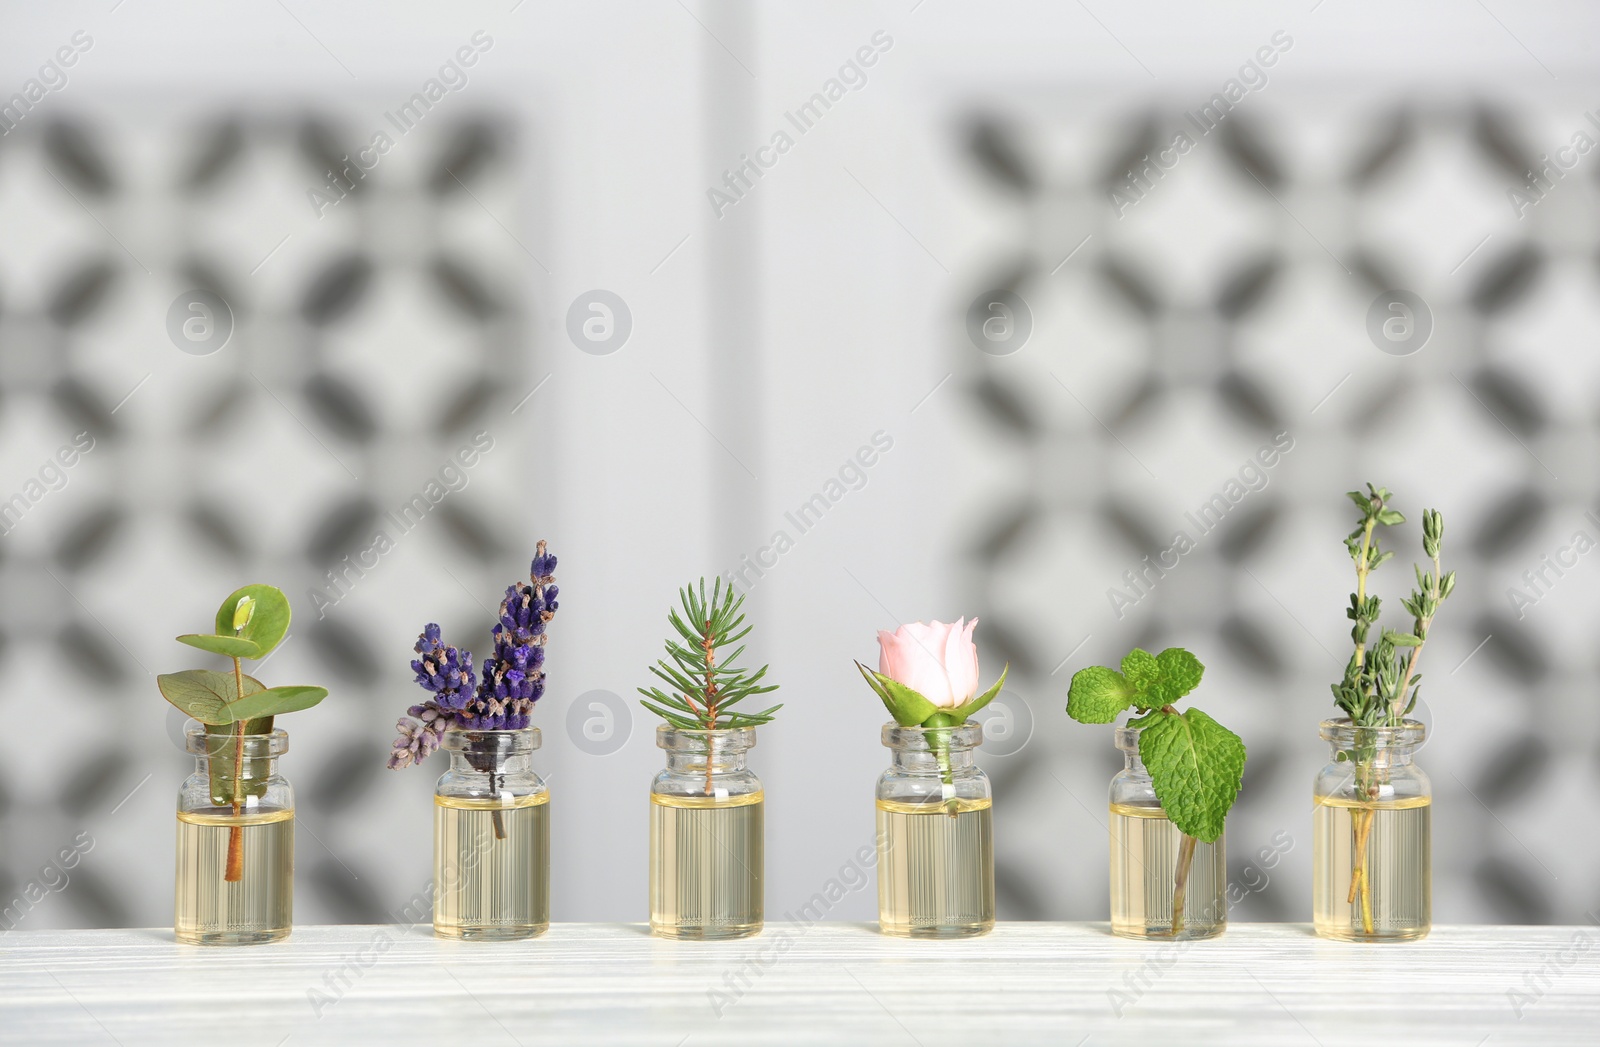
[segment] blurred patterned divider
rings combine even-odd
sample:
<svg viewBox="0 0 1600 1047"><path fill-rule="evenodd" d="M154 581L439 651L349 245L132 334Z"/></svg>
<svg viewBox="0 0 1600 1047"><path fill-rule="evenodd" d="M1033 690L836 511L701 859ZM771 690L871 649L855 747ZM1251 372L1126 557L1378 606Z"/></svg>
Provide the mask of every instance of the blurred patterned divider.
<svg viewBox="0 0 1600 1047"><path fill-rule="evenodd" d="M1247 726L1253 752L1232 834L1236 847L1288 826L1305 850L1234 917L1306 919L1309 903L1309 779L1325 753L1314 732L1342 658L1344 589L1323 593L1311 636L1257 580L1310 549L1320 561L1336 553L1345 528L1342 491L1376 471L1408 501L1452 506L1450 559L1462 578L1426 673L1443 737L1423 754L1437 789L1436 916L1470 922L1576 922L1600 889L1600 843L1585 837L1578 856L1543 852L1566 804L1595 804L1597 741L1591 706L1600 671L1587 642L1562 645L1508 611L1505 589L1596 507L1600 476L1581 452L1600 439L1600 372L1581 362L1600 338L1600 173L1571 171L1526 220L1517 221L1505 195L1537 161L1529 129L1577 119L1585 100L1516 106L1275 97L1236 110L1119 219L1108 195L1134 166L1170 143L1182 111L1158 106L1119 112L1076 94L1056 109L1036 95L1008 104L1002 94L951 127L950 161L976 179L976 206L992 206L992 230L958 301L950 303L952 354L969 403L956 438L982 448L984 500L964 506L967 587L994 647L1013 662L1012 684L1043 718L1058 715L1072 669L1115 658L1133 644L1189 643L1207 653L1208 678L1233 682L1227 713ZM1205 447L1251 447L1282 427L1294 432L1320 474L1279 480L1244 502L1121 622L1106 610L1103 586L1063 572L1076 543L1122 568L1164 549L1188 502L1134 461L1130 447L1153 448L1186 471L1209 468ZM1062 870L1060 834L1088 824L1071 803L998 814L1003 917L1100 918L1104 873L1097 855L1070 854ZM1010 789L1059 791L1050 774L1098 806L1100 774L1115 771L1099 736L1061 733L1062 744L1028 746L996 777ZM1393 286L1420 292L1435 314L1434 336L1422 352L1398 362L1370 346L1359 323L1369 301ZM1034 338L1022 351L997 359L974 350L959 323L975 293L1012 289L1033 305ZM1350 328L1309 343L1295 311L1315 303L1350 319ZM1408 581L1415 537L1408 533L1382 589L1395 613ZM1580 635L1600 630L1600 603L1590 568L1581 585ZM1065 297L1093 307L1073 317L1071 344L1050 335ZM1060 377L1073 367L1101 385L1091 406ZM1427 461L1378 468L1417 439L1421 419ZM1428 250L1463 239L1459 257L1425 268ZM1561 281L1578 285L1579 306L1552 300ZM1093 640L1053 676L1063 655L1086 634ZM1552 714L1570 727L1542 742ZM1537 341L1522 330L1548 314ZM1075 483L1061 484L1063 454Z"/></svg>
<svg viewBox="0 0 1600 1047"><path fill-rule="evenodd" d="M171 574L170 550L192 542L183 591L146 592L150 620L173 621L177 599L229 591L245 575L282 584L297 609L291 641L268 671L328 682L337 698L318 714L319 732L297 731L288 770L310 819L300 840L300 919L325 923L384 919L383 855L343 842L384 804L376 785L406 659L392 639L416 631L406 609L357 593L320 622L305 596L338 561L368 544L382 512L406 503L476 428L503 429L539 353L523 308L526 254L496 223L515 228L532 214L514 143L523 126L496 112L433 115L417 125L318 222L307 212L306 193L370 138L370 110L333 113L253 110L166 116L152 110L63 113L21 125L0 143L0 199L24 204L29 219L0 236L0 424L31 418L41 441L87 428L98 441L92 459L110 466L53 498L63 523L50 532L25 524L0 541L0 643L9 658L43 640L59 652L45 681L58 702L85 702L104 713L107 728L73 762L96 770L50 787L7 761L0 769L0 906L86 823L100 833L107 812L153 771L108 836L135 819L149 843L111 859L128 864L115 877L93 867L114 844L73 871L73 885L26 919L25 926L158 925L170 921L170 895L141 888L171 875L169 794L183 765L174 752L131 751L118 738L143 735L160 702L148 675L185 664L178 647L139 651L99 580ZM525 535L503 536L495 521L529 509L529 489L495 490L479 486L454 493L406 543L463 580L526 558ZM137 395L164 400L161 411L116 410L154 353L172 352L161 314L174 294L195 286L217 291L234 311L235 331L224 351L163 372ZM216 484L249 429L270 435L273 465L242 488ZM29 696L8 688L0 708L17 721ZM404 404L386 394L399 385L420 393ZM476 621L489 616L446 584ZM408 322L396 325L384 313L399 302ZM281 517L259 513L272 501L289 508Z"/></svg>

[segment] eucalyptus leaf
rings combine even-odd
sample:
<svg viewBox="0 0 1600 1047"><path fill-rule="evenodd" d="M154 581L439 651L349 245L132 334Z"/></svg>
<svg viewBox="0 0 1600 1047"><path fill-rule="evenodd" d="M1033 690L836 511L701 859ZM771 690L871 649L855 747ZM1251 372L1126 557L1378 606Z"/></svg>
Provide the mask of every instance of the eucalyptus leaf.
<svg viewBox="0 0 1600 1047"><path fill-rule="evenodd" d="M314 686L278 686L247 695L229 708L234 720L246 720L279 715L312 707L324 699L328 693L326 688Z"/></svg>
<svg viewBox="0 0 1600 1047"><path fill-rule="evenodd" d="M174 706L199 722L210 725L225 725L233 723L237 718L230 706L239 698L234 674L201 669L157 676L158 687L165 698ZM243 675L244 702L251 701L251 696L266 690L261 682L248 675Z"/></svg>
<svg viewBox="0 0 1600 1047"><path fill-rule="evenodd" d="M239 656L257 658L263 657L277 647L287 633L291 618L290 604L284 593L276 587L262 584L252 584L239 589L228 597L219 608L215 621L216 633L221 636L237 636L254 642L259 653ZM235 613L241 600L248 598L253 601L243 628L236 631L234 627Z"/></svg>
<svg viewBox="0 0 1600 1047"><path fill-rule="evenodd" d="M249 639L227 635L201 634L184 634L175 638L180 642L224 657L258 659L264 653L256 642Z"/></svg>

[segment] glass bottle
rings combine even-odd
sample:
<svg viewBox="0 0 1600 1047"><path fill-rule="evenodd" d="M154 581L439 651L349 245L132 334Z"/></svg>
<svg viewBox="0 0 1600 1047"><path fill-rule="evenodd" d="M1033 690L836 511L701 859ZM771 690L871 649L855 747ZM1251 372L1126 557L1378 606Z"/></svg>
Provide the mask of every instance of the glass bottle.
<svg viewBox="0 0 1600 1047"><path fill-rule="evenodd" d="M1168 818L1154 792L1152 780L1139 755L1139 728L1116 728L1115 743L1124 756L1126 766L1112 779L1109 803L1111 930L1117 936L1139 939L1192 940L1215 937L1225 931L1228 911L1225 835L1208 844L1182 833Z"/></svg>
<svg viewBox="0 0 1600 1047"><path fill-rule="evenodd" d="M1424 937L1431 928L1431 782L1412 760L1426 733L1423 724L1409 719L1400 727L1357 728L1344 718L1322 722L1320 736L1332 746L1332 760L1318 773L1314 787L1313 919L1318 936L1349 941L1409 940Z"/></svg>
<svg viewBox="0 0 1600 1047"><path fill-rule="evenodd" d="M944 728L903 727L892 723L882 727L882 743L891 750L892 765L878 780L876 791L880 930L887 935L916 938L957 938L985 934L993 928L995 917L991 787L987 775L974 764L973 750L982 743L982 726L971 720L960 726Z"/></svg>
<svg viewBox="0 0 1600 1047"><path fill-rule="evenodd" d="M707 730L681 729L661 724L656 731L657 744L666 752L667 766L652 782L650 798L650 923L652 934L666 938L704 940L741 938L761 932L764 921L764 796L761 781L746 767L746 754L756 743L754 727Z"/></svg>
<svg viewBox="0 0 1600 1047"><path fill-rule="evenodd" d="M178 942L201 945L243 945L275 941L289 936L292 923L294 848L294 797L289 783L277 771L277 761L288 749L287 735L282 729L244 735L242 747L236 734L223 727L210 734L203 725L194 725L186 733L186 751L196 757L196 769L181 785L178 797L174 929Z"/></svg>
<svg viewBox="0 0 1600 1047"><path fill-rule="evenodd" d="M469 940L516 940L541 935L549 926L549 790L531 765L532 753L540 747L541 733L537 727L514 730L447 730L440 746L450 757L450 766L436 784L434 815L434 931L440 937Z"/></svg>

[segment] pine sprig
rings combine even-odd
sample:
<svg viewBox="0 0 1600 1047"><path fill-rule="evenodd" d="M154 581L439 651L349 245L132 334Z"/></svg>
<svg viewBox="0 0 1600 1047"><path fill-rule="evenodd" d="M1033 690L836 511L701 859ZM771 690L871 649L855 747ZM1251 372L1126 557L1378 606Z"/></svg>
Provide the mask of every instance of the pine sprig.
<svg viewBox="0 0 1600 1047"><path fill-rule="evenodd" d="M1405 523L1404 515L1390 507L1391 492L1368 484L1366 494L1349 491L1348 496L1363 514L1360 523L1344 541L1357 571L1357 585L1346 614L1354 623L1351 633L1354 648L1341 681L1331 686L1336 703L1357 727L1400 727L1419 699L1421 675L1415 672L1434 617L1455 586L1455 571L1444 572L1441 565L1442 515L1436 510L1425 510L1423 520L1423 551L1431 562L1431 572L1415 566L1417 586L1401 605L1414 617L1411 632L1381 629L1377 641L1368 645L1371 627L1380 621L1381 598L1367 593L1369 573L1395 554L1380 550L1375 528Z"/></svg>
<svg viewBox="0 0 1600 1047"><path fill-rule="evenodd" d="M777 685L762 685L768 667L764 665L753 673L735 664L746 648L743 644L724 654L752 631L741 611L744 600L730 586L724 591L720 577L708 597L703 577L697 585L680 589L681 612L675 608L669 614L669 623L682 642L669 638L665 643L668 658L660 660L649 670L671 689L639 688L642 705L674 727L696 731L748 727L770 722L782 704L755 713L733 708L748 697L777 690Z"/></svg>

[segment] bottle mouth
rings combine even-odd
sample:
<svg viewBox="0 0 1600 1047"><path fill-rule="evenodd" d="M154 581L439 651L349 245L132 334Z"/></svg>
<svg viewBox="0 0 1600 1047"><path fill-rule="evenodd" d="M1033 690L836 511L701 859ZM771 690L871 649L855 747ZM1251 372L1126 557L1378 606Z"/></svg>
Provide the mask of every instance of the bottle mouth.
<svg viewBox="0 0 1600 1047"><path fill-rule="evenodd" d="M1358 744L1385 749L1406 750L1420 746L1425 738L1427 729L1425 723L1408 718L1398 727L1362 727L1354 725L1348 717L1324 720L1320 726L1320 737L1340 748L1349 748Z"/></svg>
<svg viewBox="0 0 1600 1047"><path fill-rule="evenodd" d="M502 758L529 754L540 748L542 740L540 728L530 727L513 730L480 730L453 728L446 731L441 740L441 748L447 751Z"/></svg>
<svg viewBox="0 0 1600 1047"><path fill-rule="evenodd" d="M934 751L929 738L938 735L943 736L945 746L954 751L973 749L981 745L983 740L982 724L970 719L963 724L949 727L933 728L918 726L904 726L892 722L884 725L881 732L882 745L892 749L915 752L927 752Z"/></svg>
<svg viewBox="0 0 1600 1047"><path fill-rule="evenodd" d="M185 735L185 751L193 755L211 757L223 752L232 754L234 744L238 738L235 727L232 731L219 726L217 733L208 733L206 725L196 724L188 728ZM282 728L275 728L269 733L248 733L243 736L242 756L249 759L257 759L282 756L288 749L288 735Z"/></svg>
<svg viewBox="0 0 1600 1047"><path fill-rule="evenodd" d="M689 729L663 724L656 727L656 743L659 748L672 752L696 754L710 751L717 755L742 753L756 746L756 731L754 726L713 729Z"/></svg>
<svg viewBox="0 0 1600 1047"><path fill-rule="evenodd" d="M1139 739L1141 732L1141 728L1123 726L1114 729L1114 744L1118 750L1137 754L1139 750Z"/></svg>

